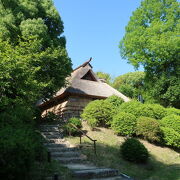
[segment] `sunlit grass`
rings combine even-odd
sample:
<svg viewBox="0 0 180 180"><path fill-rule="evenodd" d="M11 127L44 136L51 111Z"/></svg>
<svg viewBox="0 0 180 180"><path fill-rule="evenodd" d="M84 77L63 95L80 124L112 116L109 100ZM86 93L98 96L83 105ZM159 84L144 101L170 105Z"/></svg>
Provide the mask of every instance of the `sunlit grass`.
<svg viewBox="0 0 180 180"><path fill-rule="evenodd" d="M120 144L124 141L124 137L118 136L114 134L112 130L103 128L99 128L98 127L96 131L92 131L86 123L83 123L83 130L87 130L87 134L92 138L97 140L97 156L94 155L93 146L91 141L85 137L82 138L82 143L90 146L82 148L82 152L87 155L88 159L93 162L97 165L103 167L109 167L119 169L119 171L139 180L180 180L180 154L171 149L166 147L162 147L151 144L146 141L140 140L146 147L151 155L147 164L134 164L123 160L120 154L119 150ZM79 145L79 137L67 137L68 141L73 144Z"/></svg>

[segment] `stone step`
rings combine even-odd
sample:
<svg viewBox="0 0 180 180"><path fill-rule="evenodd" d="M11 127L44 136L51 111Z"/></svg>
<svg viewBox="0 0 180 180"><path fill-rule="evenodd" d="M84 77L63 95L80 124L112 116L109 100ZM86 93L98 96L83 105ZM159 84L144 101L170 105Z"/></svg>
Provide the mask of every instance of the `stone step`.
<svg viewBox="0 0 180 180"><path fill-rule="evenodd" d="M72 152L70 151L74 152L72 151L78 151L79 149L75 147L47 147L47 149L51 152Z"/></svg>
<svg viewBox="0 0 180 180"><path fill-rule="evenodd" d="M48 128L51 127L49 128L54 127L59 127L59 125L58 124L54 124L50 125L48 124L44 124L39 126L41 128Z"/></svg>
<svg viewBox="0 0 180 180"><path fill-rule="evenodd" d="M56 157L52 159L56 160L59 161L59 162L64 164L73 163L77 163L85 161L87 158L85 156L81 155L80 157Z"/></svg>
<svg viewBox="0 0 180 180"><path fill-rule="evenodd" d="M49 128L41 128L40 131L43 132L60 132L58 127L53 127Z"/></svg>
<svg viewBox="0 0 180 180"><path fill-rule="evenodd" d="M72 170L83 170L86 169L84 170L91 169L97 169L97 167L92 164L88 163L72 163L68 164L64 164L64 166Z"/></svg>
<svg viewBox="0 0 180 180"><path fill-rule="evenodd" d="M64 143L64 142L63 138L59 138L55 139L54 138L48 139L50 138L44 138L44 140L47 144L48 143L52 144L50 143L55 144L59 144Z"/></svg>
<svg viewBox="0 0 180 180"><path fill-rule="evenodd" d="M118 176L111 177L101 178L92 178L88 180L132 180L134 179L124 177L120 175Z"/></svg>
<svg viewBox="0 0 180 180"><path fill-rule="evenodd" d="M74 151L69 151L65 152L51 152L51 156L54 157L79 157L82 155L78 152Z"/></svg>
<svg viewBox="0 0 180 180"><path fill-rule="evenodd" d="M80 179L101 178L109 177L113 177L118 176L119 173L118 170L109 168L98 168L96 169L91 169L77 170L73 171L73 177Z"/></svg>
<svg viewBox="0 0 180 180"><path fill-rule="evenodd" d="M51 139L60 139L64 137L60 134L54 135L46 135L42 134L44 138L48 139L46 140Z"/></svg>
<svg viewBox="0 0 180 180"><path fill-rule="evenodd" d="M41 132L41 134L45 136L50 135L61 135L61 133L56 131L54 132L49 131L47 132Z"/></svg>
<svg viewBox="0 0 180 180"><path fill-rule="evenodd" d="M64 143L62 142L58 144L52 143L44 143L44 147L45 145L48 149L51 148L61 148L63 147L66 148L64 147L68 148L68 143L67 145L64 141Z"/></svg>

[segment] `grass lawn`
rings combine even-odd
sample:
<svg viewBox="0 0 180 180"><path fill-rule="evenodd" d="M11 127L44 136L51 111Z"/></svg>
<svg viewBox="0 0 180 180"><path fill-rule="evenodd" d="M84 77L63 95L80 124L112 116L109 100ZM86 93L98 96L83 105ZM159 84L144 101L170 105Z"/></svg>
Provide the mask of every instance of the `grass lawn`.
<svg viewBox="0 0 180 180"><path fill-rule="evenodd" d="M124 141L124 137L118 136L114 134L112 130L104 128L97 128L94 132L90 129L86 122L83 122L83 130L87 130L87 134L92 138L97 140L97 156L94 155L93 146L92 142L86 137L81 138L84 145L91 145L90 147L86 147L82 148L83 153L87 155L88 159L96 164L96 165L104 167L109 167L119 169L119 171L128 175L138 180L180 180L180 154L172 149L166 147L162 147L151 144L146 141L140 140L146 147L151 155L148 164L134 164L123 160L120 154L119 150L120 144ZM70 143L79 145L79 137L68 137L66 138Z"/></svg>

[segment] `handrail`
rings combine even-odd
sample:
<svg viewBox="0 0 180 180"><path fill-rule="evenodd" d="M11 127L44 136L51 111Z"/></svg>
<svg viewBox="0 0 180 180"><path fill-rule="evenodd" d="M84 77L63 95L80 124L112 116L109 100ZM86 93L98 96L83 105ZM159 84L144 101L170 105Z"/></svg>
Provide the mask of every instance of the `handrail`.
<svg viewBox="0 0 180 180"><path fill-rule="evenodd" d="M69 124L72 126L80 132L85 136L92 141L93 141L94 145L94 152L96 156L96 141L98 141L93 139L87 135L80 129L73 124L71 123ZM80 145L81 143L81 133L80 135Z"/></svg>

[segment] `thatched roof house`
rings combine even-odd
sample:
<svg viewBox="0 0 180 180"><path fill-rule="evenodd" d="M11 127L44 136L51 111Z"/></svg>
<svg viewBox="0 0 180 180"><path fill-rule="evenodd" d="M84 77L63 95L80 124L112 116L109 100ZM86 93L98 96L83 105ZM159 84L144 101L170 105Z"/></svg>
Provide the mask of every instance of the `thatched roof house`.
<svg viewBox="0 0 180 180"><path fill-rule="evenodd" d="M118 96L124 100L125 102L130 100L129 99L129 98L124 95L104 82L104 80L98 78L94 72L92 71L92 67L90 63L91 59L90 60L84 63L80 66L73 70L72 74L71 72L71 77L68 78L69 85L66 87L61 89L57 92L53 98L46 102L40 104L39 106L43 111L43 115L44 115L49 112L53 112L56 114L58 114L63 117L66 118L72 117L80 115L83 109L90 101L98 99L104 99L112 95L114 95Z"/></svg>

